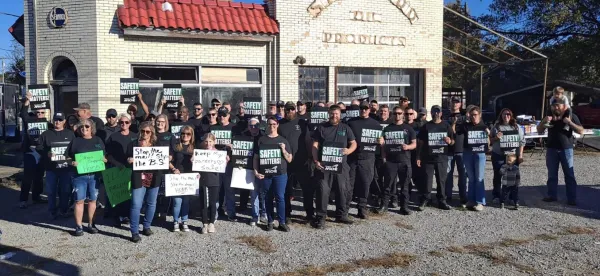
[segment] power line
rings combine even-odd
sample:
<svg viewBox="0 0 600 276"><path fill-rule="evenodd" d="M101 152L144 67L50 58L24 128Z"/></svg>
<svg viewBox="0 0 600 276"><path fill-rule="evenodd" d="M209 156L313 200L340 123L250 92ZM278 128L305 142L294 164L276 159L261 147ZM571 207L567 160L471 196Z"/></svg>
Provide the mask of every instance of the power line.
<svg viewBox="0 0 600 276"><path fill-rule="evenodd" d="M17 18L21 16L13 14L2 12L0 12L0 14L10 16L17 17Z"/></svg>

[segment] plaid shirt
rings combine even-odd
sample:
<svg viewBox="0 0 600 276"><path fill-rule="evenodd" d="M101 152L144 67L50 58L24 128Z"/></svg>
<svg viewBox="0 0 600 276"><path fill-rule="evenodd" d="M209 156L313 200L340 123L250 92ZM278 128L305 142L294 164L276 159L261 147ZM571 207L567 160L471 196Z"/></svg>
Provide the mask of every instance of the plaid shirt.
<svg viewBox="0 0 600 276"><path fill-rule="evenodd" d="M520 186L520 174L519 167L513 164L514 165L503 164L500 170L502 185L503 186Z"/></svg>

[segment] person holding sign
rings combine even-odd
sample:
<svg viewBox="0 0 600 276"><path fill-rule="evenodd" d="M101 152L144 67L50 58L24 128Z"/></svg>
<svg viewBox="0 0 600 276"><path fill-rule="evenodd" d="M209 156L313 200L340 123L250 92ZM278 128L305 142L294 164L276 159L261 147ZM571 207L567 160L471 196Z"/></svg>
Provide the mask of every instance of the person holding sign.
<svg viewBox="0 0 600 276"><path fill-rule="evenodd" d="M215 225L217 210L217 202L219 198L220 183L219 174L214 172L200 172L200 191L201 209L203 226L201 231L203 234L216 232ZM206 133L202 138L201 148L207 150L217 150L215 147L216 137L210 133Z"/></svg>
<svg viewBox="0 0 600 276"><path fill-rule="evenodd" d="M143 235L148 236L153 234L150 228L156 209L157 196L160 184L162 180L162 175L160 171L134 171L131 177L132 197L132 201L130 213L130 230L132 234L131 241L136 243L140 241L139 229L140 215L143 203L145 203L145 214L143 222ZM140 130L138 140L129 144L127 152L127 161L130 165L134 163L134 148L156 147L158 143L154 128L150 122L141 122L139 129Z"/></svg>
<svg viewBox="0 0 600 276"><path fill-rule="evenodd" d="M483 207L486 203L485 198L485 184L484 186L485 172L486 154L489 143L489 136L490 132L486 125L481 120L481 109L475 106L468 111L469 120L457 128L456 135L464 135L464 149L463 153L468 179L468 198L469 202L466 206L474 208L475 211L482 211Z"/></svg>
<svg viewBox="0 0 600 276"><path fill-rule="evenodd" d="M254 172L256 179L262 183L262 193L265 199L267 218L268 218L267 231L273 231L273 216L274 211L273 198L274 196L277 203L277 212L279 221L279 225L278 229L285 232L289 232L290 230L286 223L285 198L285 194L287 183L287 171L288 163L292 162L291 148L288 141L278 134L279 121L273 116L267 118L267 135L259 138L254 156Z"/></svg>
<svg viewBox="0 0 600 276"><path fill-rule="evenodd" d="M65 128L66 121L63 112L56 112L53 118L54 127L41 135L39 140L40 146L38 147L46 172L46 187L48 195L48 200L49 210L53 218L65 217L69 207L70 194L72 190L71 184L72 172L69 168L68 163L65 156L66 150L71 141L75 139L74 133L70 130ZM59 200L58 209L57 211L56 200L57 192Z"/></svg>
<svg viewBox="0 0 600 276"><path fill-rule="evenodd" d="M341 123L341 111L338 105L334 105L329 108L329 121L319 125L312 135L313 144L312 151L313 160L316 170L314 179L318 181L316 205L316 215L314 227L322 230L325 226L325 219L327 215L327 208L329 200L329 195L332 188L336 188L335 194L336 212L337 222L347 224L354 223L347 216L348 213L346 200L352 200L346 198L349 174L349 167L346 161L346 157L354 152L357 147L356 139L350 127L345 124Z"/></svg>
<svg viewBox="0 0 600 276"><path fill-rule="evenodd" d="M192 168L192 160L191 162L195 147L195 136L193 127L185 125L181 131L180 139L176 143L173 150L172 161L169 167L172 173L176 174L185 173L193 173ZM185 232L189 232L188 222L189 216L189 204L191 196L187 195L182 196L177 196L172 198L173 202L173 232L179 232L181 230Z"/></svg>
<svg viewBox="0 0 600 276"><path fill-rule="evenodd" d="M88 224L87 231L91 234L95 234L99 232L94 222L94 218L96 207L96 203L98 195L99 177L98 172L105 170L104 163L108 162L105 156L105 146L104 142L100 137L96 136L96 127L94 122L90 119L81 119L77 126L79 137L76 137L68 146L66 150L67 160L72 167L76 169L74 173L78 174L72 179L73 190L76 203L74 215L76 224L74 235L79 236L83 235L83 230L82 223L85 199L88 199Z"/></svg>
<svg viewBox="0 0 600 276"><path fill-rule="evenodd" d="M500 169L506 162L506 156L509 154L515 154L517 157L516 166L523 162L523 152L526 141L524 137L524 131L517 125L516 120L511 110L505 107L501 112L494 126L491 131L490 139L492 144L492 162L494 175L493 178L493 204L500 204L502 197L502 187Z"/></svg>
<svg viewBox="0 0 600 276"><path fill-rule="evenodd" d="M230 123L230 114L228 108L222 107L217 111L219 124L217 125L210 126L210 132L216 137L216 148L219 150L226 150L230 158L231 156L231 146L232 136L237 133L237 129L234 124ZM235 204L235 189L230 187L233 167L231 163L228 163L227 168L225 173L220 174L221 189L220 193L219 206L223 206L223 200L227 211L228 220L237 222Z"/></svg>
<svg viewBox="0 0 600 276"><path fill-rule="evenodd" d="M236 136L233 138L232 149L232 162L234 167L240 167L253 172L253 163L254 149L257 147L258 139L266 134L263 131L259 129L259 119L254 117L248 118L246 130L242 132L240 136ZM252 218L250 224L254 226L258 220L260 211L262 210L262 216L264 221L266 222L266 215L264 212L264 199L260 194L260 188L255 182L254 190L240 189L240 203L238 213L244 212L247 209L249 197L250 197L252 207Z"/></svg>
<svg viewBox="0 0 600 276"><path fill-rule="evenodd" d="M429 202L433 183L433 177L436 176L438 207L443 210L450 210L450 206L446 202L445 185L447 174L447 154L448 146L454 145L453 137L454 133L450 125L441 119L442 111L440 105L434 105L431 109L432 120L426 123L421 129L417 137L418 139L417 158L416 162L417 166L425 168L422 172L425 179L422 183L426 186L419 188L420 199L419 210L422 212Z"/></svg>
<svg viewBox="0 0 600 276"><path fill-rule="evenodd" d="M172 150L174 147L177 140L175 136L169 130L169 121L167 115L161 114L156 117L155 124L156 133L157 139L157 146L162 147L168 147ZM157 197L157 208L160 210L163 210L164 203L166 203L164 191L164 181L159 190L159 194ZM158 216L160 217L162 213L159 211ZM167 209L166 213L170 212ZM167 206L165 209L169 207Z"/></svg>

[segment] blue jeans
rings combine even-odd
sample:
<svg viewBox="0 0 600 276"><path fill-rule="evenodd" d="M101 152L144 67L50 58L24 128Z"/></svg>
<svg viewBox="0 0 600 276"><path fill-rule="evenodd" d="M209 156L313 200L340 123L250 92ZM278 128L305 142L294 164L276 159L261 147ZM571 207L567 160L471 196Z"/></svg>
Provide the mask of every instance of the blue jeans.
<svg viewBox="0 0 600 276"><path fill-rule="evenodd" d="M181 222L186 222L188 221L189 213L189 206L190 196L181 196L179 197L174 197L172 198L173 202L173 221L176 222L180 222L179 218L181 217Z"/></svg>
<svg viewBox="0 0 600 276"><path fill-rule="evenodd" d="M251 191L251 199L252 211L252 221L254 222L258 222L259 218L259 216L265 214L265 209L266 211L264 196L262 192L262 187L263 181L256 179L254 184L255 184L254 190Z"/></svg>
<svg viewBox="0 0 600 276"><path fill-rule="evenodd" d="M72 178L73 192L75 196L75 201L81 201L87 198L91 201L97 201L99 191L98 188L99 185L97 176L94 174L86 174L82 175L78 175Z"/></svg>
<svg viewBox="0 0 600 276"><path fill-rule="evenodd" d="M68 211L70 195L73 190L71 186L72 172L68 170L59 170L55 171L46 171L46 187L48 195L48 204L50 213L54 215L57 213L56 199L57 195L59 199L58 210L59 212L64 213Z"/></svg>
<svg viewBox="0 0 600 276"><path fill-rule="evenodd" d="M268 223L273 223L273 213L274 211L273 198L275 198L277 205L277 212L280 225L285 223L285 193L287 182L287 174L281 174L283 175L271 176L265 177L262 181L263 188L262 193L265 199L266 215L267 213Z"/></svg>
<svg viewBox="0 0 600 276"><path fill-rule="evenodd" d="M574 172L573 155L573 148L561 150L549 148L548 147L546 155L546 164L548 172L548 178L547 182L548 192L548 196L554 199L558 198L558 176L559 162L562 167L565 179L567 200L570 202L576 202L576 192L577 184Z"/></svg>
<svg viewBox="0 0 600 276"><path fill-rule="evenodd" d="M139 234L139 227L140 215L143 203L145 202L146 206L145 214L143 224L144 229L149 229L153 219L155 213L156 207L157 198L159 187L152 188L140 187L142 188L132 189L132 202L130 214L130 229L132 234Z"/></svg>
<svg viewBox="0 0 600 276"><path fill-rule="evenodd" d="M463 153L456 153L453 155L448 155L448 162L447 177L445 185L445 191L448 202L452 199L454 184L453 180L454 168L455 164L458 174L458 181L459 197L462 203L467 200L467 196L466 175Z"/></svg>
<svg viewBox="0 0 600 276"><path fill-rule="evenodd" d="M484 183L485 175L485 169L486 157L485 153L474 153L466 149L463 154L465 166L468 177L468 200L475 203L486 205L485 196L485 187Z"/></svg>

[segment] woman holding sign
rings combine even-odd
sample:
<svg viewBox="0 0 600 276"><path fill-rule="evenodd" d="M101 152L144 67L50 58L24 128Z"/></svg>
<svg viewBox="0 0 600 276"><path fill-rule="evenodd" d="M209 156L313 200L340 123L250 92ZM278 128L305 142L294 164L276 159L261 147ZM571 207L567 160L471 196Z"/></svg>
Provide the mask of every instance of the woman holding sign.
<svg viewBox="0 0 600 276"><path fill-rule="evenodd" d="M496 123L491 131L492 155L492 162L494 175L493 178L493 204L499 204L502 198L501 187L501 178L500 169L506 162L506 155L511 153L517 155L517 165L523 162L523 152L526 142L524 136L524 131L517 125L516 120L511 110L506 108L501 111Z"/></svg>
<svg viewBox="0 0 600 276"><path fill-rule="evenodd" d="M173 160L169 167L172 173L176 174L185 173L193 173L192 168L192 161L191 161L195 148L194 143L195 139L194 134L194 129L190 126L184 126L181 131L179 140L177 141L173 150L172 159ZM191 195L185 195L181 196L176 196L172 198L173 202L173 232L179 232L181 230L185 232L189 232L189 228L187 224L189 212L189 203Z"/></svg>
<svg viewBox="0 0 600 276"><path fill-rule="evenodd" d="M256 178L262 182L262 191L266 204L266 211L268 220L267 231L273 231L273 213L274 213L273 198L274 196L277 203L277 211L279 222L279 230L286 232L290 230L286 224L285 213L285 194L287 182L287 164L292 162L291 147L286 139L278 135L278 131L279 121L274 117L267 118L267 135L260 138L255 149L254 160L254 173Z"/></svg>
<svg viewBox="0 0 600 276"><path fill-rule="evenodd" d="M81 119L77 125L79 136L74 139L68 146L66 150L67 160L72 167L76 168L76 175L72 181L74 195L76 203L74 215L76 224L74 235L79 236L83 235L82 221L83 217L85 198L89 199L88 206L88 224L87 231L91 234L97 234L98 230L94 222L94 216L96 208L96 202L98 195L98 177L97 172L104 171L107 160L105 157L105 145L101 138L95 136L96 132L96 127L94 122L90 119Z"/></svg>

